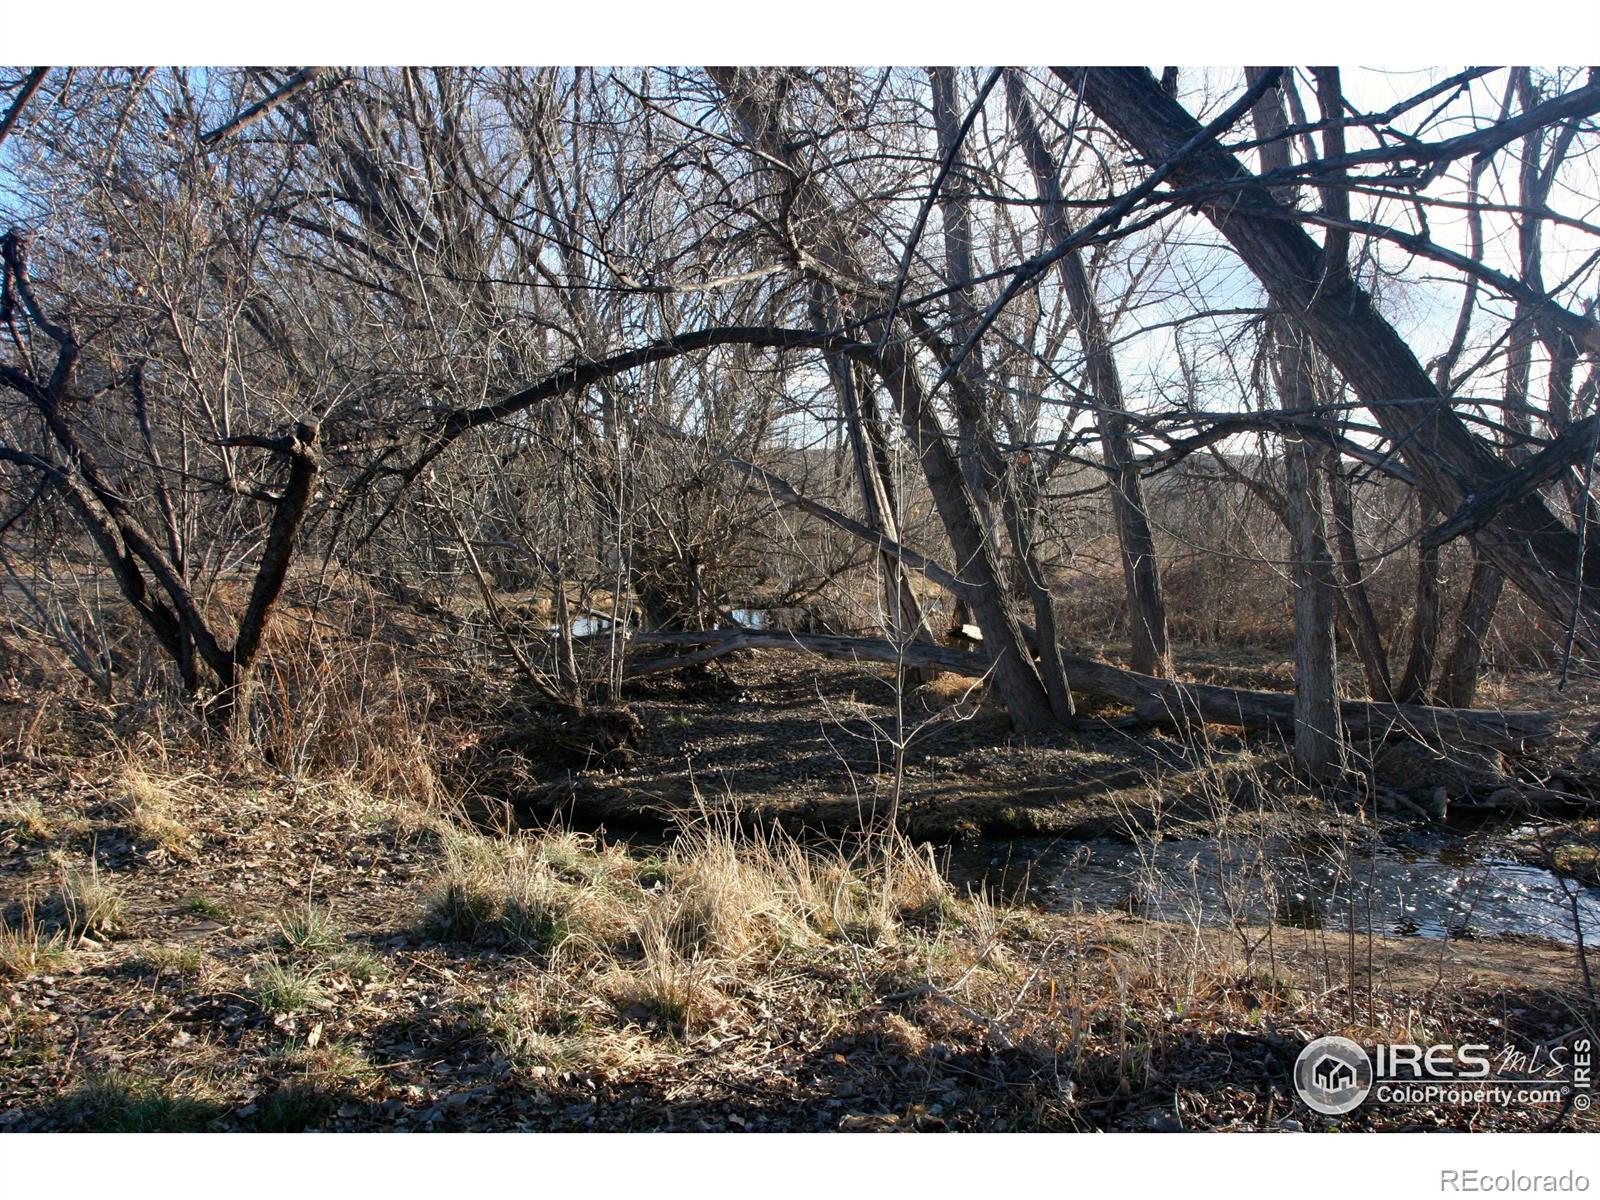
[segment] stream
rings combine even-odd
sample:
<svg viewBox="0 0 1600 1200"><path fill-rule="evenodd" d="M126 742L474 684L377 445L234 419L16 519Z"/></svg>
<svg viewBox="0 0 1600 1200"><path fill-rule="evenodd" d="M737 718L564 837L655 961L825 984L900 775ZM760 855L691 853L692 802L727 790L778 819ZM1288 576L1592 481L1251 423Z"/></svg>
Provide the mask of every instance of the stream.
<svg viewBox="0 0 1600 1200"><path fill-rule="evenodd" d="M1371 845L1342 848L1279 839L1226 841L1173 839L1135 844L1108 838L1078 841L1045 838L982 842L948 849L950 876L959 883L987 887L1004 897L1054 911L1124 910L1147 918L1221 925L1275 921L1299 927L1365 931L1432 938L1517 934L1575 943L1574 903L1585 943L1600 944L1600 890L1514 860L1505 845L1511 829L1485 829L1470 833L1415 832Z"/></svg>
<svg viewBox="0 0 1600 1200"><path fill-rule="evenodd" d="M1277 922L1297 927L1433 938L1514 934L1575 944L1580 928L1586 945L1600 945L1600 889L1518 861L1508 844L1523 830L1495 823L1400 833L1347 847L1315 839L1268 838L1144 840L1137 844L1106 837L1083 840L1056 838L989 839L944 848L942 856L957 885L983 887L1009 901L1053 911L1126 911L1151 919L1221 925ZM758 630L780 623L780 611L740 606L729 611L735 623ZM591 636L611 629L613 619L591 612L572 621L574 636Z"/></svg>

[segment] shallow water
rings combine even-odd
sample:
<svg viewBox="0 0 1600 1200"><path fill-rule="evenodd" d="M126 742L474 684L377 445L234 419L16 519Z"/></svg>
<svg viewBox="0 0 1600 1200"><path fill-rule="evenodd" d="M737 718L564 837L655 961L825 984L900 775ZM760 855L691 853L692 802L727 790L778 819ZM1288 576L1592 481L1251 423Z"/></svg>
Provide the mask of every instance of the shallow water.
<svg viewBox="0 0 1600 1200"><path fill-rule="evenodd" d="M1518 934L1575 943L1572 891L1586 944L1600 943L1600 891L1511 860L1496 836L1427 833L1349 849L1276 840L1223 843L1207 840L1168 840L1137 845L1107 838L1083 841L1024 839L951 848L950 871L959 882L980 884L1053 911L1120 910L1151 918L1219 925L1276 921L1301 927L1356 930L1434 938Z"/></svg>

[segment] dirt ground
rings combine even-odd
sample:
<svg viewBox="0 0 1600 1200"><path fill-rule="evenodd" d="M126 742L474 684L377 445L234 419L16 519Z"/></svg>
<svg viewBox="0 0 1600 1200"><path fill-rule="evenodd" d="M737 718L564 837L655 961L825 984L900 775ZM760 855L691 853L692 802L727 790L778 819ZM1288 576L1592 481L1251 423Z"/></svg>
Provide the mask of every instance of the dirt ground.
<svg viewBox="0 0 1600 1200"><path fill-rule="evenodd" d="M895 794L896 743L905 744L905 768L899 784L901 822L912 836L938 842L1045 834L1076 838L1158 832L1168 836L1205 836L1222 815L1296 837L1333 837L1370 822L1425 820L1446 803L1436 788L1447 787L1449 811L1466 815L1502 805L1495 793L1508 784L1551 792L1558 803L1503 806L1507 813L1558 817L1552 832L1600 801L1600 757L1586 756L1588 731L1600 717L1600 699L1583 682L1560 694L1540 675L1497 680L1484 689L1481 705L1557 712L1560 734L1524 757L1494 757L1486 774L1477 758L1445 762L1424 753L1414 762L1368 749L1334 804L1297 782L1282 743L1214 726L1188 732L1129 724L1128 714L1113 709L1084 711L1078 728L1019 738L974 682L948 673L897 696L890 668L756 650L721 662L688 680L663 675L630 684L623 699L638 721L625 750L552 757L548 738L520 727L496 733L497 717L468 721L473 731L455 774L461 786L481 793L489 808L509 803L499 819L539 824L553 818L614 828L665 828L708 805L739 812L752 825L781 825L797 832L848 835L885 810ZM1292 690L1291 666L1270 656L1189 650L1184 677L1232 686ZM1527 860L1542 863L1549 846L1525 844ZM1584 868L1585 854L1576 842L1564 855ZM1579 809L1558 802L1564 792Z"/></svg>

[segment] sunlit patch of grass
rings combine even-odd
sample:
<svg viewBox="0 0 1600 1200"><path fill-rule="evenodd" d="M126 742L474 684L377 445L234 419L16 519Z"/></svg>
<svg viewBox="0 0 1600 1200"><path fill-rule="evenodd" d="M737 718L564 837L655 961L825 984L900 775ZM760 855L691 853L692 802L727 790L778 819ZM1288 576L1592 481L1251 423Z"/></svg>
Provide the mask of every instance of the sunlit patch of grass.
<svg viewBox="0 0 1600 1200"><path fill-rule="evenodd" d="M283 942L292 949L309 953L317 953L331 950L343 944L344 936L328 908L308 903L304 906L282 914L278 921L278 929Z"/></svg>
<svg viewBox="0 0 1600 1200"><path fill-rule="evenodd" d="M0 915L0 974L18 977L25 977L57 971L71 960L71 947L67 933L46 929L37 921L32 904L24 903L15 924Z"/></svg>
<svg viewBox="0 0 1600 1200"><path fill-rule="evenodd" d="M274 1015L289 1015L303 1011L320 1003L325 996L320 985L321 971L297 964L273 961L265 964L254 971L248 995L263 1012Z"/></svg>
<svg viewBox="0 0 1600 1200"><path fill-rule="evenodd" d="M74 940L85 936L104 939L119 931L123 926L124 903L121 893L113 883L99 874L98 868L91 864L88 868L62 867L58 884L46 897L42 906L42 919Z"/></svg>
<svg viewBox="0 0 1600 1200"><path fill-rule="evenodd" d="M138 762L130 759L124 767L119 795L113 802L113 809L135 843L177 854L187 852L193 844L194 833L176 817L179 801L175 781L162 779L150 773Z"/></svg>
<svg viewBox="0 0 1600 1200"><path fill-rule="evenodd" d="M672 931L661 920L648 920L641 934L642 960L637 965L615 967L604 985L622 1016L656 1026L673 1036L682 1037L724 1008L726 1001L712 983L709 963L682 953L674 943Z"/></svg>
<svg viewBox="0 0 1600 1200"><path fill-rule="evenodd" d="M588 1024L580 1010L570 1008L559 1010L542 1003L537 993L530 995L511 992L494 997L474 1019L474 1025L485 1042L518 1070L558 1076L582 1069L590 1059Z"/></svg>
<svg viewBox="0 0 1600 1200"><path fill-rule="evenodd" d="M445 845L446 867L428 893L423 925L434 937L477 944L509 946L550 956L572 947L580 951L613 947L627 940L631 927L630 912L642 894L626 853L575 835L499 838L457 833Z"/></svg>
<svg viewBox="0 0 1600 1200"><path fill-rule="evenodd" d="M0 806L0 849L11 847L35 849L84 835L93 828L92 822L78 813L65 811L50 812L37 800L30 799Z"/></svg>
<svg viewBox="0 0 1600 1200"><path fill-rule="evenodd" d="M46 1067L59 1061L62 1055L62 1048L53 1038L64 1031L52 1028L49 1017L42 1012L12 1009L4 998L0 998L0 1077L26 1069Z"/></svg>
<svg viewBox="0 0 1600 1200"><path fill-rule="evenodd" d="M250 1128L263 1132L293 1132L324 1125L345 1102L359 1097L378 1075L375 1067L358 1047L339 1041L320 1041L321 1025L307 1039L293 1039L271 1054L268 1061L289 1073L275 1089L259 1098L249 1119Z"/></svg>
<svg viewBox="0 0 1600 1200"><path fill-rule="evenodd" d="M354 947L347 947L336 952L326 960L327 971L340 975L357 984L383 983L393 977L393 973L387 961L376 954Z"/></svg>
<svg viewBox="0 0 1600 1200"><path fill-rule="evenodd" d="M54 825L37 800L31 800L0 807L0 846L9 843L24 846L33 846L50 842L55 835Z"/></svg>
<svg viewBox="0 0 1600 1200"><path fill-rule="evenodd" d="M172 944L152 943L141 949L129 962L129 966L136 972L158 978L165 977L198 977L204 972L210 961L208 955L198 947Z"/></svg>
<svg viewBox="0 0 1600 1200"><path fill-rule="evenodd" d="M370 1080L377 1070L359 1047L337 1040L322 1040L319 1033L315 1038L292 1038L271 1054L271 1060L306 1078L312 1078L325 1082L360 1083Z"/></svg>

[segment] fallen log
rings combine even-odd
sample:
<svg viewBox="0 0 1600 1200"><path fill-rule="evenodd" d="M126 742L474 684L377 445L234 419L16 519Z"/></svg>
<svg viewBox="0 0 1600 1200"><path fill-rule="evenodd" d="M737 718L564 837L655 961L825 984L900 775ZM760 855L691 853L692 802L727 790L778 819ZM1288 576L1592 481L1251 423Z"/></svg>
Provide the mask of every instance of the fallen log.
<svg viewBox="0 0 1600 1200"><path fill-rule="evenodd" d="M1290 694L1159 679L1082 656L1062 654L1074 692L1129 704L1138 716L1153 723L1183 724L1195 721L1292 736L1294 697ZM630 662L628 676L638 676L677 668L744 649L772 649L805 652L838 659L933 667L977 678L989 670L988 658L977 652L919 643L901 646L887 639L732 629L706 631L636 633L630 638L635 645L696 647L690 655L671 655ZM1548 737L1555 731L1555 717L1549 712L1457 709L1351 700L1340 703L1341 720L1351 738L1380 741L1394 734L1445 745L1461 743L1519 749Z"/></svg>

